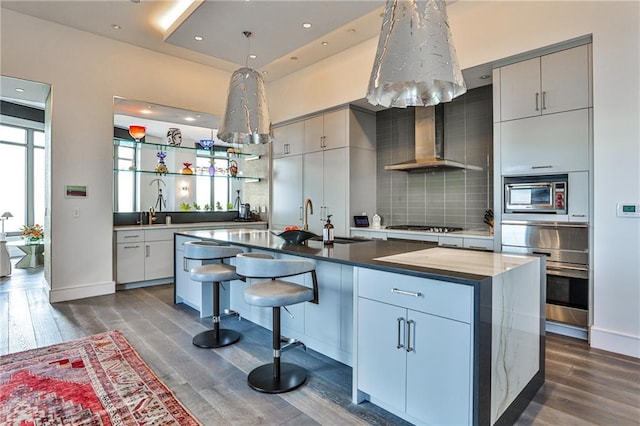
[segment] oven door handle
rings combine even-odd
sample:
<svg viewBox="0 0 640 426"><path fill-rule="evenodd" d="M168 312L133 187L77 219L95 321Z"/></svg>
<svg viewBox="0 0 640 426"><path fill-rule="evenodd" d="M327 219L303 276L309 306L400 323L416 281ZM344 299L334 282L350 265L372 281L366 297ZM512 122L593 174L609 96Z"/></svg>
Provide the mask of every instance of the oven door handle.
<svg viewBox="0 0 640 426"><path fill-rule="evenodd" d="M588 279L588 270L583 268L575 267L556 267L547 265L546 271L547 275L562 276L583 279Z"/></svg>

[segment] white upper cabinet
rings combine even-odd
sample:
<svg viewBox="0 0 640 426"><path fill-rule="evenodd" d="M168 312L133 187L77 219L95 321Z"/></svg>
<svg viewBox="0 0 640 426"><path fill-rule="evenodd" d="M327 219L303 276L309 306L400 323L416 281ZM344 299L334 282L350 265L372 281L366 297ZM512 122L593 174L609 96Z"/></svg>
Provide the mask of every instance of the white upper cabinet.
<svg viewBox="0 0 640 426"><path fill-rule="evenodd" d="M500 118L502 122L511 120L561 112L584 108L591 106L590 61L590 45L584 45L505 66L500 68L500 78L499 82L500 92Z"/></svg>
<svg viewBox="0 0 640 426"><path fill-rule="evenodd" d="M277 129L288 128L285 132L286 137L294 124L304 123L304 152L299 155L282 154L276 155L277 150L274 145L272 191L271 227L277 229L283 226L302 225L303 219L303 202L308 198L313 202L313 214L308 215L309 230L320 235L328 215L332 215L331 221L334 226L335 236L340 237L348 236L353 215L374 211L376 204L375 190L376 170L375 134L376 128L375 115L355 108L344 108L303 119ZM299 128L294 132L299 133Z"/></svg>
<svg viewBox="0 0 640 426"><path fill-rule="evenodd" d="M310 118L304 121L304 149L305 153L318 151L326 149L338 148L347 146L347 119L349 112L348 108L327 113Z"/></svg>
<svg viewBox="0 0 640 426"><path fill-rule="evenodd" d="M304 147L304 131L305 133L304 121L298 121L293 123L281 126L273 129L274 137L272 145L273 153L273 158L279 158L288 155L293 155L302 154Z"/></svg>
<svg viewBox="0 0 640 426"><path fill-rule="evenodd" d="M321 235L328 215L332 216L331 220L334 227L335 236L347 236L350 220L347 199L347 188L349 165L349 157L348 148L332 150L305 154L303 162L304 166L304 180L303 189L304 197L311 199L314 205L314 214L309 217L309 231Z"/></svg>
<svg viewBox="0 0 640 426"><path fill-rule="evenodd" d="M534 117L501 123L501 162L503 175L558 173L589 170L590 161L589 152L589 109L582 109L543 117Z"/></svg>
<svg viewBox="0 0 640 426"><path fill-rule="evenodd" d="M303 185L303 159L302 155L296 155L283 158L274 158L272 165L272 177L273 195L271 207L271 225L272 229L278 229L282 230L285 226L297 226L302 227L302 216L301 211L302 207Z"/></svg>

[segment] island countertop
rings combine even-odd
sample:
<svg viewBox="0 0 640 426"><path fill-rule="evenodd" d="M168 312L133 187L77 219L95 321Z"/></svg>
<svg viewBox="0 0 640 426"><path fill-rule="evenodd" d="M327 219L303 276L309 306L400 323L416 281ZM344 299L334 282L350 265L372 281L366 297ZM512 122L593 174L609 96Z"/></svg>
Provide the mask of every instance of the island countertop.
<svg viewBox="0 0 640 426"><path fill-rule="evenodd" d="M324 261L350 265L409 275L455 282L470 285L475 285L514 266L531 261L532 257L521 255L508 255L497 253L460 249L438 248L436 243L427 242L405 241L364 240L347 244L341 243L325 246L322 241L308 240L303 244L287 244L278 236L267 230L243 229L221 229L217 230L204 230L184 231L177 234L250 248L271 251Z"/></svg>

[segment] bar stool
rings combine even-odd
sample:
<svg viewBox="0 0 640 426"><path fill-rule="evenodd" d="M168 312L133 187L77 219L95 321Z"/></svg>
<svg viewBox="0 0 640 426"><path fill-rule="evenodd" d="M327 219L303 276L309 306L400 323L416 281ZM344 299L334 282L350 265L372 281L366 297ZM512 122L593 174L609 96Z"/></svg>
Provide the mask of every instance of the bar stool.
<svg viewBox="0 0 640 426"><path fill-rule="evenodd" d="M281 363L280 359L281 351L281 340L280 307L305 302L318 303L318 286L314 263L306 260L274 259L267 255L251 253L240 253L236 259L236 272L240 275L247 278L270 278L271 280L251 285L244 290L244 301L251 305L263 307L271 307L273 315L272 339L273 345L273 362L256 368L248 374L248 383L251 388L258 391L268 393L282 393L295 389L304 383L306 379L306 370L296 365L289 363ZM312 278L313 288L277 279L279 278L299 275L310 272Z"/></svg>
<svg viewBox="0 0 640 426"><path fill-rule="evenodd" d="M242 279L236 273L234 266L222 263L224 259L232 258L243 251L241 249L227 246L222 246L213 242L203 241L189 241L184 244L184 257L188 259L208 261L213 260L219 260L219 263L205 264L190 269L190 278L195 281L213 283L213 329L202 332L193 337L192 343L196 346L203 348L216 348L229 345L238 341L241 334L233 330L220 329L220 282Z"/></svg>

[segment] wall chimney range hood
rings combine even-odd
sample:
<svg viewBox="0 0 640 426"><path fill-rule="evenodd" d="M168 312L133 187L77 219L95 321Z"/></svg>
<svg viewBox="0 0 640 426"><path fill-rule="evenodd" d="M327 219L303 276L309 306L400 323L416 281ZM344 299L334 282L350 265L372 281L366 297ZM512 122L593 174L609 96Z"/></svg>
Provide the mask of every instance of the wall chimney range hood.
<svg viewBox="0 0 640 426"><path fill-rule="evenodd" d="M385 166L385 170L397 170L410 172L417 171L425 171L430 169L443 168L452 168L482 171L482 167L475 166L462 163L444 158L444 119L442 111L436 114L436 108L441 108L442 104L437 106L423 107L415 107L415 144L414 159L403 162ZM439 138L436 138L436 126L438 126L438 132Z"/></svg>

